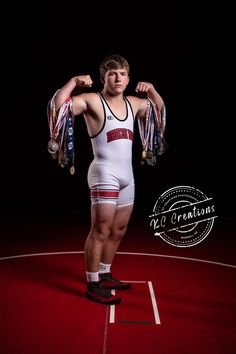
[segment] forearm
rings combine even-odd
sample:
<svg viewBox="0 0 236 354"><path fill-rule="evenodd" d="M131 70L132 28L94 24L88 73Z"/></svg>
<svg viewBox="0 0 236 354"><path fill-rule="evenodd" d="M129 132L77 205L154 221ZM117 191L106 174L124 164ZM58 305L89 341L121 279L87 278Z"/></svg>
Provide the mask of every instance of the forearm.
<svg viewBox="0 0 236 354"><path fill-rule="evenodd" d="M76 76L70 79L70 81L64 86L60 89L56 95L55 100L55 106L56 110L58 110L70 95L75 88L76 87L86 88L91 87L93 82L90 76L91 75L79 75L81 76Z"/></svg>
<svg viewBox="0 0 236 354"><path fill-rule="evenodd" d="M75 78L71 78L70 81L59 90L55 97L55 109L58 110L66 100L69 97L76 86L77 84Z"/></svg>
<svg viewBox="0 0 236 354"><path fill-rule="evenodd" d="M155 90L154 86L151 86L147 92L148 99L149 97L158 107L158 108L160 112L162 110L164 106L164 102L162 98L159 93Z"/></svg>
<svg viewBox="0 0 236 354"><path fill-rule="evenodd" d="M136 92L146 92L148 98L152 100L157 106L159 111L161 111L162 110L164 106L164 102L162 98L151 83L145 82L138 82L137 86L136 87ZM141 110L141 115L142 117L142 113L146 110L146 107L141 107L140 112Z"/></svg>

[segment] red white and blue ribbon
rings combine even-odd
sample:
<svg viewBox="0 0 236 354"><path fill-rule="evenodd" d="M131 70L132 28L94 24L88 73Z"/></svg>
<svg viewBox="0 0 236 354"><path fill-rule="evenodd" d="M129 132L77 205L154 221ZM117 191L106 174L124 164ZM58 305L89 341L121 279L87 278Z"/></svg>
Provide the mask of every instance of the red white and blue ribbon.
<svg viewBox="0 0 236 354"><path fill-rule="evenodd" d="M146 118L138 117L138 124L140 136L142 143L143 148L142 155L142 163L146 163L153 166L156 164L156 160L159 155L163 154L166 150L167 146L164 135L166 127L166 109L164 105L160 111L156 104L148 97L147 102Z"/></svg>
<svg viewBox="0 0 236 354"><path fill-rule="evenodd" d="M69 96L60 108L58 112L56 112L55 105L55 98L58 91L57 91L52 98L48 103L47 110L48 121L50 134L50 140L48 144L48 150L54 159L57 159L60 166L63 167L69 165L71 174L74 174L75 171L74 166L74 119L72 111L72 100Z"/></svg>

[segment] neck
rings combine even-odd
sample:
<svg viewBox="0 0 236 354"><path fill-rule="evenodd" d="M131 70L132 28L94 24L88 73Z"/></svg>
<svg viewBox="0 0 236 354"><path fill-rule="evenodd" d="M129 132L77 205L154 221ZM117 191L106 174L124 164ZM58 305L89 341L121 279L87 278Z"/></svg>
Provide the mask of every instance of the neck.
<svg viewBox="0 0 236 354"><path fill-rule="evenodd" d="M112 101L123 101L124 98L123 93L122 91L122 93L114 94L107 91L103 89L101 92L102 95L106 100L111 102Z"/></svg>

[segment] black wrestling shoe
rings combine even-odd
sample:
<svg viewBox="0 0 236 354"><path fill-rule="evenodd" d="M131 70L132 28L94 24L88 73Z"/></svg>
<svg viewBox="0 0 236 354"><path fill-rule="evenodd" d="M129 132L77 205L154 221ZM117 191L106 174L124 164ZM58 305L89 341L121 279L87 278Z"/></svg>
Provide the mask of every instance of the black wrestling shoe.
<svg viewBox="0 0 236 354"><path fill-rule="evenodd" d="M105 289L125 290L127 290L131 288L131 284L129 283L123 282L119 280L112 277L112 273L100 273L99 276L100 282Z"/></svg>
<svg viewBox="0 0 236 354"><path fill-rule="evenodd" d="M121 302L121 298L115 295L111 294L112 293L108 290L104 288L100 281L98 282L88 282L88 287L86 292L85 295L88 299L107 305L118 304Z"/></svg>

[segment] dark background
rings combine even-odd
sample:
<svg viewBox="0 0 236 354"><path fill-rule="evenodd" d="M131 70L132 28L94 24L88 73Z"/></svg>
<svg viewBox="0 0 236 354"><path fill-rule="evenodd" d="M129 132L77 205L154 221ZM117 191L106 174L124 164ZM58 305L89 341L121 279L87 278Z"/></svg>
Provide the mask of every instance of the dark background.
<svg viewBox="0 0 236 354"><path fill-rule="evenodd" d="M55 211L89 211L89 193L87 185L87 168L92 159L92 153L83 118L77 117L75 124L76 136L76 174L72 177L67 170L63 170L52 161L47 149L49 134L46 111L47 103L57 89L64 85L73 75L90 74L94 81L93 90L99 90L101 86L99 80L99 65L105 54L120 53L131 63L131 81L126 94L133 94L136 83L141 80L152 82L163 98L167 109L167 123L166 138L169 148L154 167L140 166L141 148L138 133L134 141L134 170L136 182L136 201L134 213L150 214L158 197L168 189L180 185L187 185L197 188L215 200L217 213L223 221L234 216L234 138L232 134L230 107L230 87L226 80L232 77L231 65L233 61L232 57L230 9L213 5L208 7L196 1L167 2L159 1L152 3L138 4L131 10L128 3L105 2L82 4L78 2L50 5L35 4L1 5L1 82L2 90L1 139L1 203L2 215L21 214L34 214Z"/></svg>

